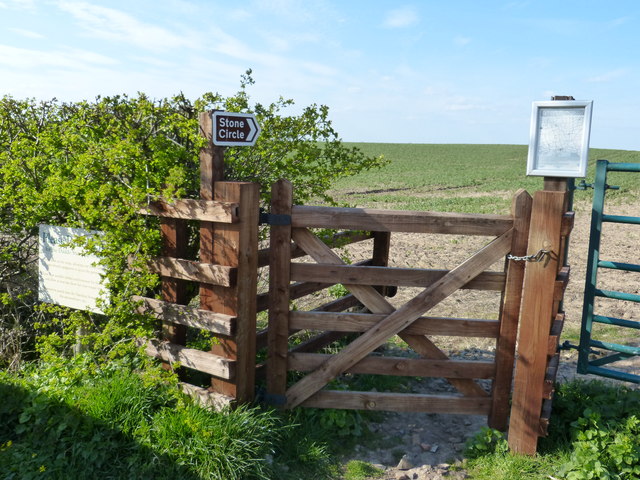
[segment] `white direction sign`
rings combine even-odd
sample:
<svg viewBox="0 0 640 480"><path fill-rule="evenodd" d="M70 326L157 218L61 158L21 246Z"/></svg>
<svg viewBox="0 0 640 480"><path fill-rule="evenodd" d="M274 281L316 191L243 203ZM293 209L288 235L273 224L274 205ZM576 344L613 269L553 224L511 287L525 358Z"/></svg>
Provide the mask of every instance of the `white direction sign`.
<svg viewBox="0 0 640 480"><path fill-rule="evenodd" d="M253 146L258 138L261 130L253 114L218 111L213 113L212 117L213 121L213 135L212 140L214 145L221 146Z"/></svg>

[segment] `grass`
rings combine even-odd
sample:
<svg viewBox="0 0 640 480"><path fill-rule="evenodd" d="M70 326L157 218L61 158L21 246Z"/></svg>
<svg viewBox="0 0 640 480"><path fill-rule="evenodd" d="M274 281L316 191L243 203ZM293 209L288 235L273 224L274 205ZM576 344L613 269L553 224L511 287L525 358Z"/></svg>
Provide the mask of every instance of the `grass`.
<svg viewBox="0 0 640 480"><path fill-rule="evenodd" d="M338 180L330 193L338 200L361 206L408 210L424 210L478 213L508 213L512 194L522 187L530 192L542 188L542 179L538 177L526 177L527 146L517 145L464 145L353 143L369 155L384 155L390 163L381 169ZM640 152L634 151L591 149L587 183L593 183L596 159L606 159L613 162L640 163ZM640 182L632 175L611 173L609 184L620 185L621 190L610 192L609 196L614 202L640 197ZM592 192L576 191L576 201L589 199Z"/></svg>
<svg viewBox="0 0 640 480"><path fill-rule="evenodd" d="M19 374L0 373L0 462L3 480L41 478L73 480L87 478L87 473L105 478L210 479L267 479L330 478L337 469L324 442L330 434L320 428L311 433L292 417L267 409L243 407L220 413L200 408L179 392L174 378L154 368L140 369L130 362L116 362L98 367L90 355L55 364L35 363Z"/></svg>

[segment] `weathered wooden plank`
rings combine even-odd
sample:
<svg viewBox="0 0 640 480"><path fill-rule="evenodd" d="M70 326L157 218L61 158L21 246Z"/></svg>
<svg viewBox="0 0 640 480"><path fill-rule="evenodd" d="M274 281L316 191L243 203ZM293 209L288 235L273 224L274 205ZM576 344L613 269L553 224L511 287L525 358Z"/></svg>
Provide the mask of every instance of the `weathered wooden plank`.
<svg viewBox="0 0 640 480"><path fill-rule="evenodd" d="M287 407L293 407L300 404L342 372L349 368L393 335L398 333L411 324L425 312L485 270L503 256L510 250L513 231L509 230L446 275L441 279L408 302L404 306L390 314L373 328L363 334L313 372L304 377L287 391ZM298 239L294 234L295 241L302 246ZM380 296L385 304L384 309L388 303ZM352 294L359 296L353 289ZM294 228L294 232L300 231Z"/></svg>
<svg viewBox="0 0 640 480"><path fill-rule="evenodd" d="M557 353L561 335L564 325L565 317L565 313L560 313L556 315L555 319L552 324L550 335L548 339L548 356L551 357Z"/></svg>
<svg viewBox="0 0 640 480"><path fill-rule="evenodd" d="M217 313L192 307L185 306L146 297L135 296L131 298L133 302L144 302L136 309L139 313L152 315L156 318L173 323L190 327L197 328L224 335L234 335L236 317Z"/></svg>
<svg viewBox="0 0 640 480"><path fill-rule="evenodd" d="M498 338L499 321L495 320L453 318L444 317L420 317L402 332L414 335L434 335L491 338ZM303 329L316 330L328 330L348 332L365 332L387 316L383 314L351 313L333 313L297 311L291 311L290 316L290 328L299 330Z"/></svg>
<svg viewBox="0 0 640 480"><path fill-rule="evenodd" d="M236 274L236 269L231 267L207 263L203 263L187 260L169 257L159 257L149 261L148 265L153 272L165 277L194 281L227 287L231 286L235 280Z"/></svg>
<svg viewBox="0 0 640 480"><path fill-rule="evenodd" d="M561 236L565 237L570 235L573 229L575 222L575 212L571 211L570 212L566 212L563 216L561 230Z"/></svg>
<svg viewBox="0 0 640 480"><path fill-rule="evenodd" d="M291 279L295 281L311 282L309 281L331 284L340 283L354 285L386 285L420 287L426 288L446 275L450 270L438 269L418 269L370 266L338 265L325 264L291 263ZM498 291L503 291L506 275L502 272L493 272L489 271L482 273L461 288L470 289Z"/></svg>
<svg viewBox="0 0 640 480"><path fill-rule="evenodd" d="M561 225L564 212L565 192L537 191L534 198L528 248L528 254L534 254L541 249L546 249L552 252L543 262L529 263L526 267L517 360L509 430L509 445L512 451L516 453L532 455L536 453L540 421L545 371L547 363L548 340L553 313L555 281L558 269L559 251L561 247Z"/></svg>
<svg viewBox="0 0 640 480"><path fill-rule="evenodd" d="M563 266L559 271L555 281L554 297L554 301L559 301L563 299L566 288L569 281L570 275L570 266Z"/></svg>
<svg viewBox="0 0 640 480"><path fill-rule="evenodd" d="M294 206L292 210L292 226L296 227L345 229L390 232L437 233L446 234L481 235L493 236L502 234L511 229L513 222L510 216L432 212L422 212L351 208L304 206Z"/></svg>
<svg viewBox="0 0 640 480"><path fill-rule="evenodd" d="M238 402L243 403L253 401L255 394L256 333L257 260L260 191L257 183L241 182L239 186L240 200L239 213L240 217L237 253L238 271L236 290L237 308L237 324L235 338L237 347L236 370L235 378L237 391L236 398Z"/></svg>
<svg viewBox="0 0 640 480"><path fill-rule="evenodd" d="M506 262L507 277L500 305L500 329L496 346L496 376L492 386L492 406L488 421L490 427L502 431L507 430L514 368L515 364L515 351L522 296L522 291L526 262L510 260ZM532 203L532 197L524 190L519 190L512 199L511 213L514 220L514 234L511 250L511 254L515 256L525 256L527 249Z"/></svg>
<svg viewBox="0 0 640 480"><path fill-rule="evenodd" d="M142 214L168 218L205 221L223 223L236 223L238 220L238 203L218 202L195 199L174 199L169 202L165 200L158 200L152 201L144 208L140 210Z"/></svg>
<svg viewBox="0 0 640 480"><path fill-rule="evenodd" d="M485 379L493 377L495 370L495 362L418 359L402 357L367 356L348 369L345 373L362 374L372 374L402 376L440 377L470 379ZM288 361L288 369L305 372L314 370L331 357L331 355L315 353L290 353Z"/></svg>
<svg viewBox="0 0 640 480"><path fill-rule="evenodd" d="M270 395L284 395L286 390L289 325L290 280L291 251L291 225L272 225L270 235L269 291L269 315L267 369L267 390ZM290 215L292 203L292 184L286 180L281 180L272 185L272 194L271 209L272 213L280 215Z"/></svg>
<svg viewBox="0 0 640 480"><path fill-rule="evenodd" d="M204 388L195 386L181 381L179 385L184 393L190 396L202 407L212 409L216 411L220 411L228 408L234 404L235 398L212 392Z"/></svg>
<svg viewBox="0 0 640 480"><path fill-rule="evenodd" d="M377 393L365 392L331 391L323 390L316 393L300 405L306 407L389 411L406 412L447 413L481 415L486 415L490 407L489 397L464 397L415 394Z"/></svg>
<svg viewBox="0 0 640 480"><path fill-rule="evenodd" d="M149 355L170 363L180 363L181 366L199 371L225 379L233 379L235 376L235 362L231 360L203 351L187 348L183 346L166 342L161 342L154 340L150 340L146 345L145 351Z"/></svg>

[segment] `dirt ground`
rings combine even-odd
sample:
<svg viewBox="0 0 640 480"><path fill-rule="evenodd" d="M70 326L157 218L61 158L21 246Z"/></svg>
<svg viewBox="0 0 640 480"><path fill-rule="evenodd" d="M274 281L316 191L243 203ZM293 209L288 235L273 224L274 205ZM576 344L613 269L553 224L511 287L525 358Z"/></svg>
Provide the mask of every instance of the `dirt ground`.
<svg viewBox="0 0 640 480"><path fill-rule="evenodd" d="M385 413L382 421L370 426L377 435L376 444L356 448L354 454L345 458L345 463L352 459L366 460L386 470L383 479L418 479L465 478L465 473L450 466L461 459L465 442L486 424L486 416L445 415L416 413ZM490 241L485 237L476 237L406 234L392 234L390 265L399 267L452 268ZM570 239L569 262L572 274L565 295L566 324L563 336L575 344L579 333L588 249L591 205L585 203L575 205L576 216L574 229ZM493 292L462 291L453 295L428 313L432 315L496 319L498 313L499 295ZM606 224L603 229L601 259L640 264L640 228L632 225ZM436 338L434 342L452 357L469 358L492 358L495 342L472 339ZM599 271L599 288L640 293L640 274L624 272ZM596 312L624 319L640 320L640 305L628 302L601 300L596 303ZM452 391L444 379L424 379L413 383L412 388L415 393L434 393ZM576 377L576 351L562 352L561 367L558 376L559 381ZM623 215L640 216L640 204L611 206L606 213ZM371 254L371 244L364 243L349 247L349 255L355 261ZM637 331L623 332L617 328L615 341L635 345L640 344ZM404 288L391 301L397 306L418 293L420 289ZM620 368L640 375L640 361L627 361ZM502 265L496 264L495 269L501 269ZM606 331L602 335L612 334Z"/></svg>

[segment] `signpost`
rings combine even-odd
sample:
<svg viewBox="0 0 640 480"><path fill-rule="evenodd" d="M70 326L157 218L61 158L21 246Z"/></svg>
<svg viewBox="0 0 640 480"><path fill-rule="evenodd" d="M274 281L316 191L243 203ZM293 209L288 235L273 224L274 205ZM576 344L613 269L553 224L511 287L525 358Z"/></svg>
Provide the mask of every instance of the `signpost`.
<svg viewBox="0 0 640 480"><path fill-rule="evenodd" d="M253 146L258 138L261 130L253 114L217 111L212 114L213 120L213 135L212 140L214 145L219 146Z"/></svg>

